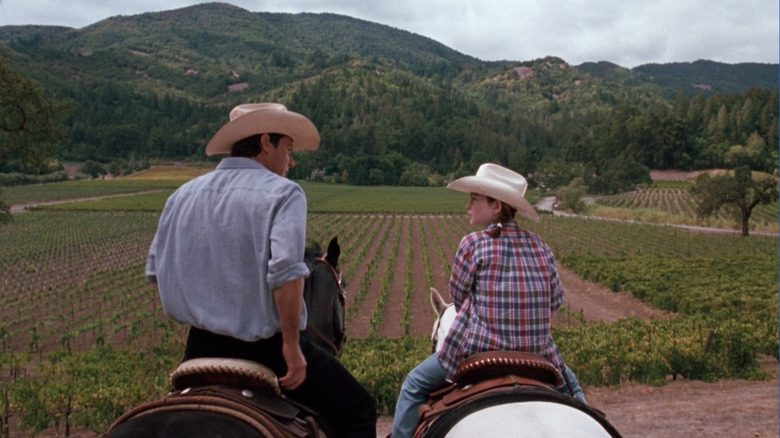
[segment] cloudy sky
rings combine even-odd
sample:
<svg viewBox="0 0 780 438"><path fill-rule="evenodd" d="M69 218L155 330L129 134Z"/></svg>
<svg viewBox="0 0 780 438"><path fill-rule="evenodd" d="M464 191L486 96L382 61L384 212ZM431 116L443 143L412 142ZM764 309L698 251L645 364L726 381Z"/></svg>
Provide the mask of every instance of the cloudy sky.
<svg viewBox="0 0 780 438"><path fill-rule="evenodd" d="M254 12L327 12L345 15L387 25L426 36L460 52L484 60L502 60L523 61L549 56L557 56L574 65L589 61L610 61L628 68L647 63L690 62L701 59L730 63L751 62L778 63L780 31L778 0L221 0ZM172 9L203 3L203 0L0 0L0 25L23 24L59 25L80 28L115 15L130 15Z"/></svg>

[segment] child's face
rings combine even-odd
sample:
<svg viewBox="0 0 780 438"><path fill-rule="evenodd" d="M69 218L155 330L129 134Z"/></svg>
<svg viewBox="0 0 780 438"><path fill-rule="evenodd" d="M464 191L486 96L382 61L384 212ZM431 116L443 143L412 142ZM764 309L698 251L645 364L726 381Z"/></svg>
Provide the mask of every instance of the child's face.
<svg viewBox="0 0 780 438"><path fill-rule="evenodd" d="M496 201L489 203L486 196L474 193L471 193L469 197L469 201L466 206L470 221L472 225L480 227L485 227L491 223L498 212L500 207L500 203Z"/></svg>

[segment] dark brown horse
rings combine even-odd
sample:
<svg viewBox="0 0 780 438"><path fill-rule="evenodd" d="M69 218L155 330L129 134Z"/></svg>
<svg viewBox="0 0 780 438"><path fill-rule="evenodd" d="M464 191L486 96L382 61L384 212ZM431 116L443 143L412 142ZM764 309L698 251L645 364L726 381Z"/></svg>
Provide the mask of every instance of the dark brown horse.
<svg viewBox="0 0 780 438"><path fill-rule="evenodd" d="M304 298L308 313L308 324L304 336L308 338L310 342L323 348L339 358L346 338L345 327L345 284L339 267L340 247L335 236L330 242L324 255L317 249L307 249L305 259L311 273L305 282L304 293Z"/></svg>
<svg viewBox="0 0 780 438"><path fill-rule="evenodd" d="M324 437L335 436L329 429L325 420L309 408L282 396L276 375L270 369L256 362L238 359L216 358L200 358L183 362L171 375L172 392L160 399L135 407L116 420L105 435L106 438L229 437L233 438ZM308 327L303 336L336 356L340 355L345 338L344 325L344 285L338 265L340 250L337 239L333 237L325 254L315 249L307 249L305 260L311 272L305 283L304 296L308 314Z"/></svg>

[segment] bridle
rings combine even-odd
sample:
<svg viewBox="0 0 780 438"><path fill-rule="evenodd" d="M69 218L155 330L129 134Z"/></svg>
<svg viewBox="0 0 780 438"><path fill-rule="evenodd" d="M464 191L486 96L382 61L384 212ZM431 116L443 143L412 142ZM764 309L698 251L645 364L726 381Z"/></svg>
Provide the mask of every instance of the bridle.
<svg viewBox="0 0 780 438"><path fill-rule="evenodd" d="M324 254L320 257L316 258L317 261L322 263L329 267L339 289L339 293L341 297L345 298L346 294L346 291L344 286L342 274L340 270L336 267L332 266L326 259L327 254Z"/></svg>

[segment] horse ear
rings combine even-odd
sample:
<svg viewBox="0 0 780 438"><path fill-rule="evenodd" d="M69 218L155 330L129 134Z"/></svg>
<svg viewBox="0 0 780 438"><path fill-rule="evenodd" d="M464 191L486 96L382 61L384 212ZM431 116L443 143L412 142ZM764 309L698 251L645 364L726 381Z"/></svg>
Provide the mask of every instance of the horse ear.
<svg viewBox="0 0 780 438"><path fill-rule="evenodd" d="M433 308L437 315L441 316L446 308L448 303L446 303L437 289L430 287L430 298L431 304Z"/></svg>
<svg viewBox="0 0 780 438"><path fill-rule="evenodd" d="M340 256L340 247L337 240L337 237L334 237L329 243L325 258L330 265L335 268L338 266L338 260Z"/></svg>

